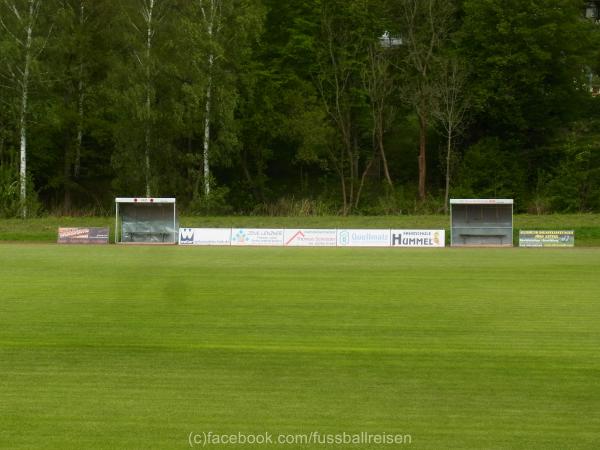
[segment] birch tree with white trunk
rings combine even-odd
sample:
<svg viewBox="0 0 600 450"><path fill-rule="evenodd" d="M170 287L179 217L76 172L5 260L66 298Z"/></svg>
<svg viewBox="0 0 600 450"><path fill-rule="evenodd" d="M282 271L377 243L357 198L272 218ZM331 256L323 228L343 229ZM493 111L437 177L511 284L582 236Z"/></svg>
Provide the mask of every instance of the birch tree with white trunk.
<svg viewBox="0 0 600 450"><path fill-rule="evenodd" d="M150 181L151 175L150 153L151 141L151 130L152 88L151 59L153 40L155 34L154 25L155 2L159 0L144 0L141 10L141 14L144 20L146 27L145 61L138 57L140 64L144 69L146 78L145 95L145 136L144 159L146 197L150 197L151 193Z"/></svg>
<svg viewBox="0 0 600 450"><path fill-rule="evenodd" d="M9 35L18 49L20 63L8 68L8 77L20 96L18 119L19 141L19 188L20 214L22 218L27 218L27 158L28 118L33 65L44 50L47 38L40 43L35 39L42 0L29 0L22 2L5 0L4 5L9 13L6 19L0 15L0 24L4 32Z"/></svg>
<svg viewBox="0 0 600 450"><path fill-rule="evenodd" d="M155 86L154 79L157 72L154 54L155 40L158 24L163 20L163 12L166 5L166 0L140 0L137 6L138 14L138 20L130 19L130 23L139 36L143 38L143 44L134 51L134 56L139 68L143 73L144 97L141 103L142 117L144 130L143 157L142 165L144 176L145 192L147 197L152 196L152 156L153 138L152 134L153 126L153 111L155 92Z"/></svg>
<svg viewBox="0 0 600 450"><path fill-rule="evenodd" d="M216 57L214 48L216 40L218 39L221 32L222 20L222 0L198 0L200 9L202 14L203 27L207 35L208 45L207 65L206 69L207 73L204 112L203 158L203 169L204 191L205 196L209 196L211 191L210 178L210 135L212 106L214 66Z"/></svg>
<svg viewBox="0 0 600 450"><path fill-rule="evenodd" d="M186 113L189 118L188 126L191 148L196 149L187 154L192 165L190 172L193 198L195 203L204 210L224 192L219 188L214 175L214 167L231 166L233 158L239 148L238 134L239 130L235 115L239 102L239 90L242 72L247 73L246 65L251 57L251 49L260 35L265 11L260 0L190 0L182 15L181 28L185 37L183 45L190 62L189 67L181 69L184 82L182 88L186 95L185 102Z"/></svg>

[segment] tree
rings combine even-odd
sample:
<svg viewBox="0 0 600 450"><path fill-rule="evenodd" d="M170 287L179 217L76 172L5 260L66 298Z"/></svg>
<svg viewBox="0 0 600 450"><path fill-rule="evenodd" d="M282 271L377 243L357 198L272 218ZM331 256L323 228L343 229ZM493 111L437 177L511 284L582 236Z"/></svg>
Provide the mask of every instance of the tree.
<svg viewBox="0 0 600 450"><path fill-rule="evenodd" d="M400 68L404 76L401 94L405 101L414 109L419 121L419 180L418 185L419 197L422 201L426 198L427 157L427 135L431 114L434 90L432 86L434 77L433 68L436 56L446 43L450 33L454 10L452 2L445 0L401 0L399 4L399 26L402 36L404 57L400 64Z"/></svg>
<svg viewBox="0 0 600 450"><path fill-rule="evenodd" d="M202 14L203 26L205 28L208 40L207 76L204 115L203 162L204 193L208 197L210 193L210 164L209 160L210 144L210 128L212 105L213 79L213 69L215 60L214 43L214 38L218 39L221 32L222 22L222 0L198 0Z"/></svg>
<svg viewBox="0 0 600 450"><path fill-rule="evenodd" d="M582 18L583 3L575 0L541 0L534 2L511 0L499 2L491 0L463 0L463 23L457 35L460 54L469 62L469 89L472 94L472 124L465 137L477 151L484 150L484 145L494 142L486 151L491 153L500 150L503 154L501 158L510 167L507 171L513 180L522 180L520 186L513 182L514 192L507 194L515 197L522 196L525 203L538 184L538 173L552 173L558 162L546 152L547 143L572 122L588 114L589 90L586 75L597 51L598 27ZM490 184L496 179L496 175L484 177ZM462 170L464 178L468 178L467 170ZM518 175L512 162L517 162ZM480 190L488 188L482 183ZM466 158L461 165L466 166Z"/></svg>
<svg viewBox="0 0 600 450"><path fill-rule="evenodd" d="M54 16L55 31L45 53L44 63L50 77L49 88L44 94L51 104L44 112L47 118L44 131L54 135L55 145L63 151L62 159L63 171L51 174L48 178L50 184L63 187L62 212L69 213L72 207L72 194L74 190L81 191L81 173L85 128L91 121L92 112L89 103L98 82L94 78L99 70L106 62L103 58L103 39L98 39L100 26L107 25L103 2L84 0L57 0ZM55 155L57 160L62 155Z"/></svg>
<svg viewBox="0 0 600 450"><path fill-rule="evenodd" d="M464 0L463 5L464 20L459 33L459 50L469 63L471 74L469 80L477 108L476 127L484 135L493 135L508 139L523 140L522 148L541 143L563 124L576 117L588 94L585 68L589 63L596 48L593 38L597 33L593 25L582 19L583 2L571 0L541 0L534 2L525 2L517 0Z"/></svg>
<svg viewBox="0 0 600 450"><path fill-rule="evenodd" d="M434 101L433 116L445 134L446 142L444 212L448 214L448 207L451 173L452 153L455 137L463 131L466 124L466 115L470 105L470 99L466 90L468 75L465 63L455 57L445 57L437 65L437 75L433 84Z"/></svg>
<svg viewBox="0 0 600 450"><path fill-rule="evenodd" d="M264 14L261 2L257 0L195 0L190 3L185 16L182 21L186 43L186 56L191 63L189 70L182 77L184 81L183 90L187 97L185 101L188 114L201 119L201 167L196 176L195 186L202 182L204 199L207 199L213 191L211 166L218 162L231 164L231 156L238 147L236 124L233 117L239 100L238 95L239 69L247 59L253 44L260 33ZM200 190L196 186L192 196L197 197ZM191 133L197 133L196 127L192 125Z"/></svg>
<svg viewBox="0 0 600 450"><path fill-rule="evenodd" d="M397 109L392 102L392 96L397 90L396 80L392 77L391 70L392 66L389 53L381 47L380 42L369 45L367 63L363 70L362 76L364 89L368 97L372 124L372 139L373 155L362 174L360 186L357 195L356 206L358 206L365 179L375 159L379 157L383 165L385 179L390 189L394 187L391 177L385 150L384 139L385 135L392 123Z"/></svg>
<svg viewBox="0 0 600 450"><path fill-rule="evenodd" d="M172 93L178 91L174 86L171 72L176 45L179 38L174 17L176 11L171 0L136 0L122 5L119 14L113 18L115 34L112 38L114 48L111 53L112 70L104 84L107 96L114 105L112 121L117 150L113 156L113 165L118 172L117 189L124 191L144 191L146 195L158 195L162 189L163 174L169 172L172 161L166 157L170 147L170 122L176 115L173 111L176 107L171 103Z"/></svg>
<svg viewBox="0 0 600 450"><path fill-rule="evenodd" d="M144 44L143 51L138 50L134 51L135 56L140 68L144 73L144 103L145 107L144 116L144 165L146 196L151 197L151 155L153 119L152 105L155 93L154 84L154 78L158 65L153 57L153 49L156 32L156 23L162 21L161 6L164 10L165 0L141 0L138 9L140 18L141 16L143 26L136 25L136 21L132 20L131 23L135 30L144 37Z"/></svg>
<svg viewBox="0 0 600 450"><path fill-rule="evenodd" d="M378 23L376 16L377 9L370 2L358 1L333 1L322 4L321 31L321 46L317 51L319 66L316 78L316 84L326 112L333 127L337 130L339 141L330 143L329 152L329 159L333 165L341 183L342 199L342 212L345 216L355 207L360 187L359 175L361 162L363 158L363 141L365 113L368 109L361 79L366 63L369 46L376 40Z"/></svg>
<svg viewBox="0 0 600 450"><path fill-rule="evenodd" d="M22 218L27 218L27 142L28 118L31 84L37 62L46 45L49 34L38 38L38 30L40 11L42 4L42 0L27 0L27 2L15 0L5 2L6 12L0 11L0 25L11 40L16 49L16 55L19 61L14 65L9 61L7 78L14 89L18 91L20 99L18 124L20 153L19 162L19 185L21 214Z"/></svg>

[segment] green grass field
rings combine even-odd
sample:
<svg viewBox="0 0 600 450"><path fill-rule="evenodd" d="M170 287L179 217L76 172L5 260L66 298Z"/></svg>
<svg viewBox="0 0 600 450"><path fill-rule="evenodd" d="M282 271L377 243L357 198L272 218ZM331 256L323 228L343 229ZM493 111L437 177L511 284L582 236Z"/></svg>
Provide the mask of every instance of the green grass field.
<svg viewBox="0 0 600 450"><path fill-rule="evenodd" d="M107 449L189 448L190 432L239 433L398 433L411 435L411 448L517 448L598 449L600 432L600 249L459 249L425 250L373 249L206 248L0 244L0 448ZM398 448L394 446L287 446L236 446L242 448Z"/></svg>

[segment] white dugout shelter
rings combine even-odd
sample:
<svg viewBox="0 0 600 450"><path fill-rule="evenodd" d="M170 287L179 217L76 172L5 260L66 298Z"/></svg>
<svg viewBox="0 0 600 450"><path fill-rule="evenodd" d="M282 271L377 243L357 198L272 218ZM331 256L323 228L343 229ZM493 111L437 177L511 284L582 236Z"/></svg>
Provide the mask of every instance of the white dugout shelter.
<svg viewBox="0 0 600 450"><path fill-rule="evenodd" d="M169 244L176 244L178 240L178 224L175 198L115 198L115 243Z"/></svg>
<svg viewBox="0 0 600 450"><path fill-rule="evenodd" d="M451 225L451 246L505 246L509 247L513 245L513 199L450 199Z"/></svg>

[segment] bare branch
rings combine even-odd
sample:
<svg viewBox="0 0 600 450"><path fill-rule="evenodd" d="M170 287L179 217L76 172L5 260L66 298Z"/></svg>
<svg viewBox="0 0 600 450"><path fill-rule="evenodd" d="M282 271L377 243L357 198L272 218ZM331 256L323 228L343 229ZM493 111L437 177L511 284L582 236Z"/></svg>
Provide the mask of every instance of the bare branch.
<svg viewBox="0 0 600 450"><path fill-rule="evenodd" d="M20 23L21 22L24 21L23 20L15 2L10 3L6 0L4 0L4 2L8 8L12 11Z"/></svg>
<svg viewBox="0 0 600 450"><path fill-rule="evenodd" d="M47 35L42 44L39 50L35 55L35 58L39 57L43 52L45 49L49 40L51 34L53 30L54 24L51 24L50 28Z"/></svg>
<svg viewBox="0 0 600 450"><path fill-rule="evenodd" d="M25 45L24 42L20 39L13 33L10 30L3 20L1 16L0 18L0 24L5 30L17 43L19 45L22 47L26 46Z"/></svg>

